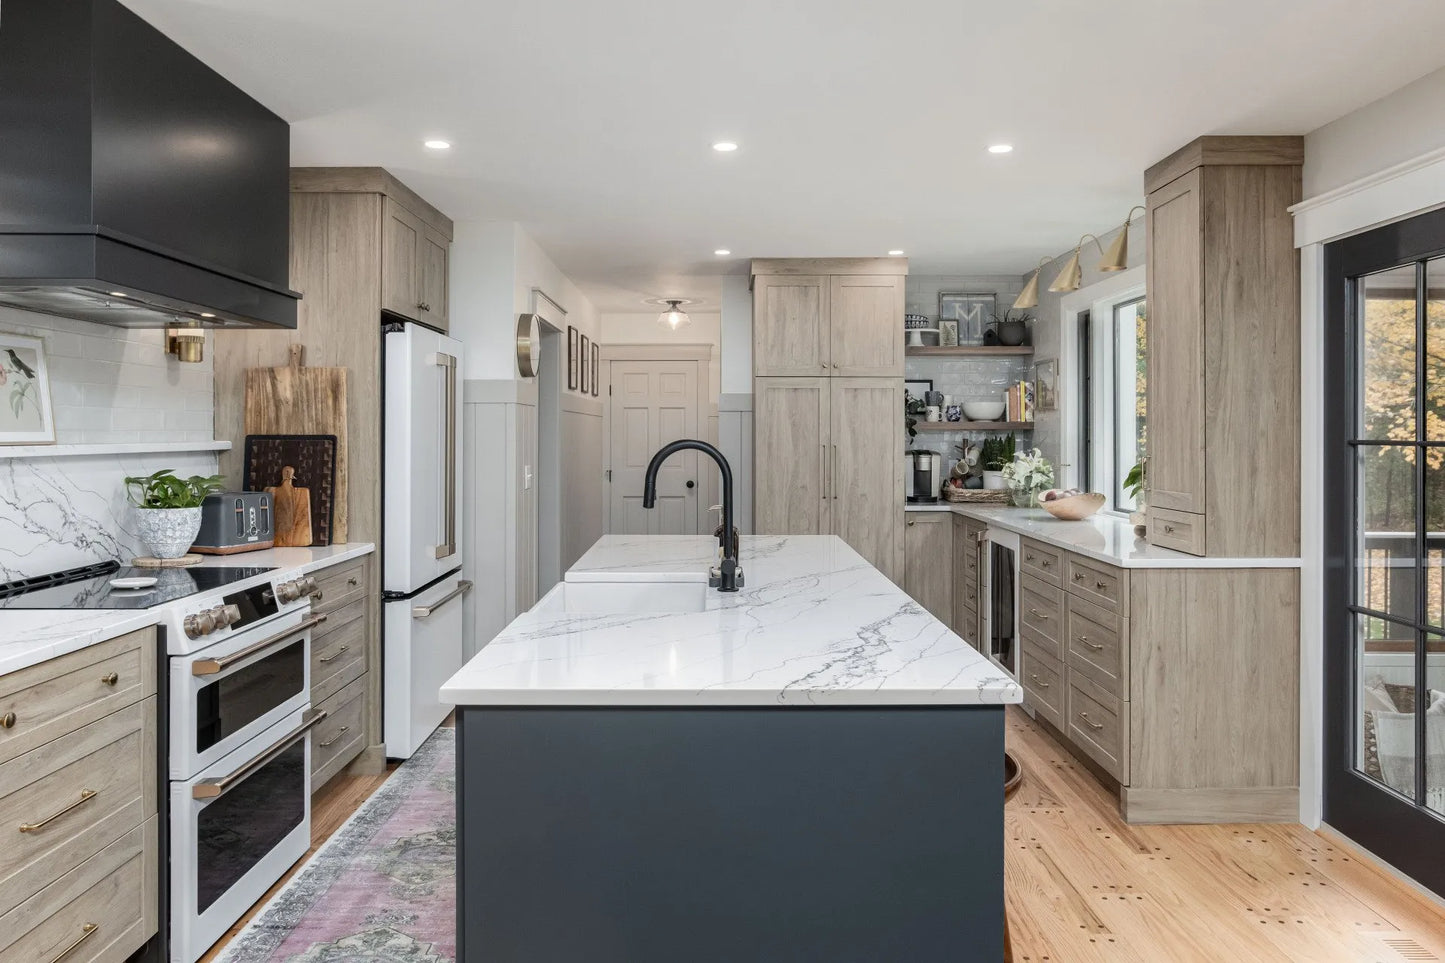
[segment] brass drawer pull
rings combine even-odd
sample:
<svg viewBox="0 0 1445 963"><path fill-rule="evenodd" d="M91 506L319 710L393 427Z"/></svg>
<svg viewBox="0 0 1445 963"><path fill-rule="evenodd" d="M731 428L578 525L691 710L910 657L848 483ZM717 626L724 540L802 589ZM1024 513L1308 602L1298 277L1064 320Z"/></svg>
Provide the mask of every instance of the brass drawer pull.
<svg viewBox="0 0 1445 963"><path fill-rule="evenodd" d="M324 597L324 591L319 589L313 593L311 597L316 601L322 601Z"/></svg>
<svg viewBox="0 0 1445 963"><path fill-rule="evenodd" d="M118 683L119 675L115 672L111 672L101 677L100 681L107 686L114 686Z"/></svg>
<svg viewBox="0 0 1445 963"><path fill-rule="evenodd" d="M82 928L82 934L50 960L50 963L60 963L98 930L98 923L86 922Z"/></svg>
<svg viewBox="0 0 1445 963"><path fill-rule="evenodd" d="M1165 524L1163 527L1164 532L1167 534L1173 534L1175 531L1175 526L1171 524Z"/></svg>
<svg viewBox="0 0 1445 963"><path fill-rule="evenodd" d="M17 721L16 714L12 711L0 716L0 728L10 729L14 727Z"/></svg>
<svg viewBox="0 0 1445 963"><path fill-rule="evenodd" d="M318 659L318 662L323 664L333 661L349 649L349 644L344 644L332 655Z"/></svg>
<svg viewBox="0 0 1445 963"><path fill-rule="evenodd" d="M1079 715L1093 730L1100 730L1104 728L1104 725L1095 723L1090 720L1087 712L1080 712Z"/></svg>
<svg viewBox="0 0 1445 963"><path fill-rule="evenodd" d="M1096 591L1103 592L1107 591L1108 587L1107 583L1102 581L1096 581L1095 586Z"/></svg>
<svg viewBox="0 0 1445 963"><path fill-rule="evenodd" d="M1030 674L1030 678L1041 688L1050 688L1051 684L1042 680L1035 674Z"/></svg>
<svg viewBox="0 0 1445 963"><path fill-rule="evenodd" d="M323 748L328 747L338 741L349 728L348 726L342 726L332 738L326 741L318 743L318 748Z"/></svg>
<svg viewBox="0 0 1445 963"><path fill-rule="evenodd" d="M355 575L348 577L347 584L353 587L359 586L359 580Z"/></svg>
<svg viewBox="0 0 1445 963"><path fill-rule="evenodd" d="M1079 641L1090 648L1101 652L1105 646L1093 642L1085 636L1078 636L1078 641Z"/></svg>
<svg viewBox="0 0 1445 963"><path fill-rule="evenodd" d="M1045 613L1043 613L1036 609L1031 607L1029 611L1031 615L1042 620L1048 620L1049 616Z"/></svg>
<svg viewBox="0 0 1445 963"><path fill-rule="evenodd" d="M90 789L83 789L78 800L35 823L24 823L19 826L20 833L30 833L38 831L53 821L63 816L87 802L97 795L98 791Z"/></svg>
<svg viewBox="0 0 1445 963"><path fill-rule="evenodd" d="M1075 573L1073 577L1075 582L1083 581L1086 577L1084 573Z"/></svg>

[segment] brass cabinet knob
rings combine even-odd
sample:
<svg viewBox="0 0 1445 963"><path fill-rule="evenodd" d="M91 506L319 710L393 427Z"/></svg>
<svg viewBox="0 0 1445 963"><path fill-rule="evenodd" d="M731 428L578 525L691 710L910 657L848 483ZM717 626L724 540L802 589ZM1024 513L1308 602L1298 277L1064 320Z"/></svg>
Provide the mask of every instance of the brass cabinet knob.
<svg viewBox="0 0 1445 963"><path fill-rule="evenodd" d="M8 712L0 717L0 728L11 729L16 724L17 718L14 712Z"/></svg>
<svg viewBox="0 0 1445 963"><path fill-rule="evenodd" d="M915 525L915 520L911 519L907 521L907 525L911 527Z"/></svg>
<svg viewBox="0 0 1445 963"><path fill-rule="evenodd" d="M103 676L102 676L100 681L107 686L114 686L118 683L119 675L115 672L110 672Z"/></svg>
<svg viewBox="0 0 1445 963"><path fill-rule="evenodd" d="M349 586L355 587L359 585L359 579L355 576L350 576L347 580Z"/></svg>

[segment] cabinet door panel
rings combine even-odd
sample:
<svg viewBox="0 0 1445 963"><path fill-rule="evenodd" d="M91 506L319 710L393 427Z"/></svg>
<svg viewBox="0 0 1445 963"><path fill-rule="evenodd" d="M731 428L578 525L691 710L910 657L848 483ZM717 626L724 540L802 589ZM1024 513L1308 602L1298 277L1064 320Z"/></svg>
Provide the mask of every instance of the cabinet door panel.
<svg viewBox="0 0 1445 963"><path fill-rule="evenodd" d="M444 236L425 228L418 238L419 304L419 319L444 331L448 329L448 243Z"/></svg>
<svg viewBox="0 0 1445 963"><path fill-rule="evenodd" d="M845 376L902 376L904 372L903 352L904 278L900 276L832 276L829 302L831 370L833 374Z"/></svg>
<svg viewBox="0 0 1445 963"><path fill-rule="evenodd" d="M1190 512L1205 511L1204 453L1205 441L1203 261L1200 172L1196 169L1151 194L1148 199L1149 256L1148 261L1149 341L1147 361L1148 379L1149 466L1147 503L1152 507Z"/></svg>
<svg viewBox="0 0 1445 963"><path fill-rule="evenodd" d="M833 531L894 582L901 579L904 488L902 449L902 384L895 379L835 378L831 380L831 419Z"/></svg>
<svg viewBox="0 0 1445 963"><path fill-rule="evenodd" d="M904 589L911 597L939 620L947 623L952 620L953 596L952 516L944 513L913 512L905 514L904 548L905 552Z"/></svg>
<svg viewBox="0 0 1445 963"><path fill-rule="evenodd" d="M822 276L759 276L754 279L754 366L756 376L818 376L830 373L828 319L829 278Z"/></svg>
<svg viewBox="0 0 1445 963"><path fill-rule="evenodd" d="M420 285L418 266L418 253L425 228L420 221L388 197L383 222L382 283L382 305L384 309L411 319L419 319Z"/></svg>
<svg viewBox="0 0 1445 963"><path fill-rule="evenodd" d="M830 534L831 492L828 487L832 453L829 437L830 381L825 378L756 378L754 394L755 470L755 526L758 534Z"/></svg>

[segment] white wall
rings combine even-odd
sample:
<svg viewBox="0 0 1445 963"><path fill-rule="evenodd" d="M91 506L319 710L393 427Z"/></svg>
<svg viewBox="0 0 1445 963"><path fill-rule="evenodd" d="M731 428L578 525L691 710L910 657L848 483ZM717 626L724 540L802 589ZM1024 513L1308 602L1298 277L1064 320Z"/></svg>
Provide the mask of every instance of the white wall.
<svg viewBox="0 0 1445 963"><path fill-rule="evenodd" d="M600 343L610 345L635 344L708 344L714 349L709 370L709 396L715 405L722 377L721 340L721 313L688 312L693 323L675 331L658 323L659 310L645 313L605 313L600 316L598 326Z"/></svg>
<svg viewBox="0 0 1445 963"><path fill-rule="evenodd" d="M1441 69L1306 135L1303 175L1303 197L1310 198L1434 150L1445 148L1445 69Z"/></svg>

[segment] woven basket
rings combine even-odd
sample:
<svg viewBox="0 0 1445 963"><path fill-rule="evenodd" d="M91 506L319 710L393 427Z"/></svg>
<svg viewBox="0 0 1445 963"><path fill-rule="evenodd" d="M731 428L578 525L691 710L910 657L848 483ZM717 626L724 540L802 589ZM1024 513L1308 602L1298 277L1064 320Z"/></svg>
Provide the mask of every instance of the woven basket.
<svg viewBox="0 0 1445 963"><path fill-rule="evenodd" d="M946 501L956 503L991 504L1010 504L1010 498L1009 490L961 489L951 485L945 485L943 489L943 496Z"/></svg>

